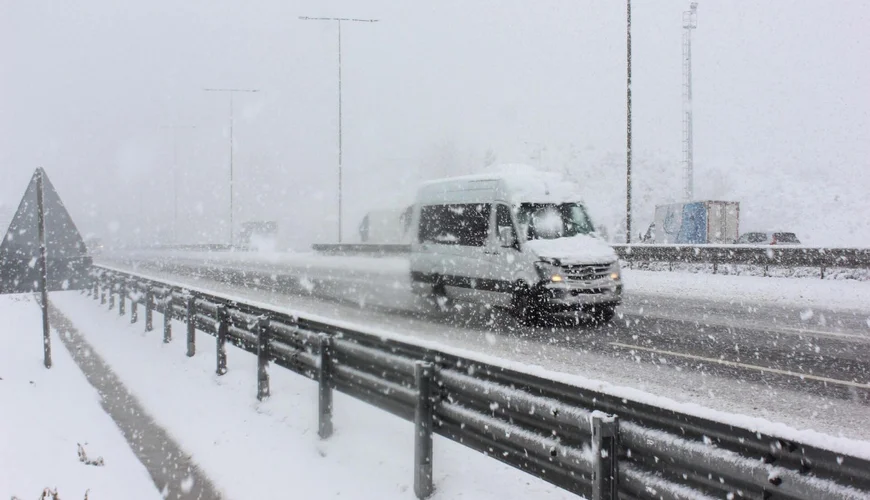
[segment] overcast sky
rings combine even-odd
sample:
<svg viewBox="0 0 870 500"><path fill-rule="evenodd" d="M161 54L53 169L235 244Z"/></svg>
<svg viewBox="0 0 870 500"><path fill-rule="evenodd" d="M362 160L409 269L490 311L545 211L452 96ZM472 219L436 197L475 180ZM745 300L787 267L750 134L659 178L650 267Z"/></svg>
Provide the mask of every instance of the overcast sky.
<svg viewBox="0 0 870 500"><path fill-rule="evenodd" d="M625 97L625 3L575 0L304 1L150 0L145 2L0 0L0 204L15 207L35 167L44 166L83 233L152 239L172 236L175 180L180 193L179 237L186 242L226 241L229 170L229 97L201 90L207 87L256 88L261 92L235 97L236 221L276 218L299 245L336 237L337 32L335 23L299 21L298 16L341 16L379 19L379 23L350 23L342 25L346 235L351 236L365 210L405 201L419 179L478 170L487 149L501 161L531 161L537 150L578 152L599 219L613 226L624 213ZM867 66L870 7L866 1L700 1L694 41L696 195L741 200L744 228L778 226L803 232L811 243L870 244L870 71ZM689 1L635 0L633 7L634 128L638 225L651 221L653 204L679 199L681 180L681 17ZM543 162L574 162L552 152Z"/></svg>

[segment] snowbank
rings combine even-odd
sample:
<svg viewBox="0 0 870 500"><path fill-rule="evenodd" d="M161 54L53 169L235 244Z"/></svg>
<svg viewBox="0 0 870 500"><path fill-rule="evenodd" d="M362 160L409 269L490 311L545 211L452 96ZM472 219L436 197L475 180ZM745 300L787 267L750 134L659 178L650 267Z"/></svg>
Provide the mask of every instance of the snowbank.
<svg viewBox="0 0 870 500"><path fill-rule="evenodd" d="M725 302L754 303L763 303L804 307L814 307L852 311L870 311L870 283L847 280L831 280L742 276L731 276L674 272L641 271L623 268L623 278L627 292L678 297L688 297Z"/></svg>
<svg viewBox="0 0 870 500"><path fill-rule="evenodd" d="M162 498L143 465L138 461L113 421L101 408L97 392L90 386L56 335L52 339L53 367L49 370L42 365L42 327L39 307L29 295L0 296L0 318L4 319L0 332L0 388L0 496L7 498L14 496L24 499L37 498L45 488L56 490L60 498L82 499L87 492L90 499L140 499L157 500ZM89 465L79 459L79 444L89 462L103 461L103 465Z"/></svg>

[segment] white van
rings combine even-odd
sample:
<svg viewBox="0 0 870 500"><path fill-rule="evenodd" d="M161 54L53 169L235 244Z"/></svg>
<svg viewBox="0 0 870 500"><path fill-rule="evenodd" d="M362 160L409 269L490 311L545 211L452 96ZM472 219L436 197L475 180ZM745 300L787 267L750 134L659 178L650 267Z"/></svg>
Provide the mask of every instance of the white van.
<svg viewBox="0 0 870 500"><path fill-rule="evenodd" d="M622 284L617 256L611 247L597 235L578 194L579 189L556 174L539 172L528 166L497 173L453 178L427 182L419 190L411 222L411 278L416 293L442 298L470 300L511 309L522 322L534 323L551 316L588 314L601 323L612 319L616 306L621 302Z"/></svg>

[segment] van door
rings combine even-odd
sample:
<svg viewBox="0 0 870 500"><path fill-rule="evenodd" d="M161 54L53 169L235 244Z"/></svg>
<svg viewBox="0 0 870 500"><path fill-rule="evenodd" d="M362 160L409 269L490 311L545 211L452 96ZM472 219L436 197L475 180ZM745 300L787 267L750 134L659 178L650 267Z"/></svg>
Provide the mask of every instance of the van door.
<svg viewBox="0 0 870 500"><path fill-rule="evenodd" d="M487 203L454 203L429 207L438 212L434 218L437 222L438 228L430 238L434 245L442 248L435 255L441 259L437 268L438 278L444 285L449 296L466 300L477 300L481 298L479 292L483 280L490 272L491 263L488 258L491 211L491 205Z"/></svg>
<svg viewBox="0 0 870 500"><path fill-rule="evenodd" d="M493 229L487 253L490 263L486 282L487 302L493 305L504 307L510 306L512 300L513 284L516 280L516 270L521 258L519 247L518 234L512 218L510 208L504 204L497 204L493 216Z"/></svg>

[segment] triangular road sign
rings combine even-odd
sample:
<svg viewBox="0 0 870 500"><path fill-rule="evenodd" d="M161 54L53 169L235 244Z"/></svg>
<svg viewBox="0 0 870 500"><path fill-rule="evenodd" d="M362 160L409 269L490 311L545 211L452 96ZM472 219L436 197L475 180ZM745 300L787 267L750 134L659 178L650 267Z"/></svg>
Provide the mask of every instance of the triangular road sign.
<svg viewBox="0 0 870 500"><path fill-rule="evenodd" d="M81 289L88 284L88 268L92 265L84 242L70 216L44 171L37 168L0 245L0 294L11 293L26 293L39 291L39 258L40 252L37 201L37 177L42 174L43 184L47 257L47 289L51 291Z"/></svg>

